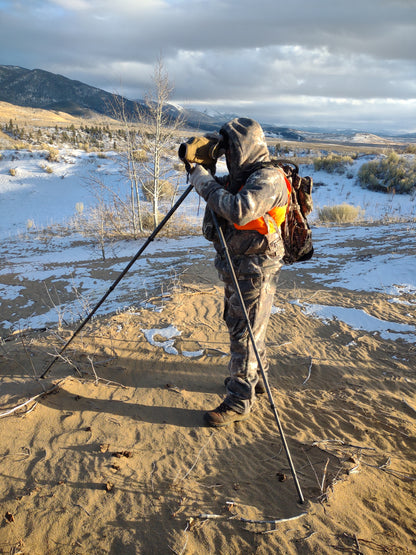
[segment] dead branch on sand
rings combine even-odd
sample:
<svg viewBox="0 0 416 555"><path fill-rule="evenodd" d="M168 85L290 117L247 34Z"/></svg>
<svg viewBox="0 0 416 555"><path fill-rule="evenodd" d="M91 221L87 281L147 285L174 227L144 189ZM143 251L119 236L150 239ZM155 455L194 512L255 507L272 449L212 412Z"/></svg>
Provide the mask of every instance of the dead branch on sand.
<svg viewBox="0 0 416 555"><path fill-rule="evenodd" d="M50 388L32 397L23 403L22 403L3 413L0 413L0 418L6 417L16 413L18 411L24 409L30 405L30 404L35 403L35 405L26 410L23 414L24 416L33 410L37 404L37 400L43 397L48 395L57 390L58 390L61 385L68 377L68 376L58 382Z"/></svg>
<svg viewBox="0 0 416 555"><path fill-rule="evenodd" d="M185 537L185 542L180 552L178 552L170 546L168 544L168 548L176 555L183 555L183 554L185 551L188 543L189 537L187 533L190 529L190 521L187 521L184 531Z"/></svg>
<svg viewBox="0 0 416 555"><path fill-rule="evenodd" d="M396 477L397 478L410 481L416 481L416 477L401 472L390 468L391 463L391 459L389 456L388 458L385 463L384 463L380 465L374 465L367 463L363 462L364 465L373 468L386 472L386 473Z"/></svg>
<svg viewBox="0 0 416 555"><path fill-rule="evenodd" d="M230 517L226 514L199 513L201 514L189 518L188 521L190 528L195 520L200 520L204 521L209 520L235 520L247 524L275 525L295 520L308 515L308 512L304 512L292 517L278 519L264 520L246 519L248 518L240 517L233 512ZM241 505L233 501L227 501L226 503L228 514L234 506ZM278 530L276 528L272 530L255 532L261 534L267 534Z"/></svg>
<svg viewBox="0 0 416 555"><path fill-rule="evenodd" d="M245 523L256 524L277 524L281 523L295 520L304 516L308 516L308 512L304 512L292 517L279 519L263 520L248 519L243 517L240 517L235 514L228 518L228 520L237 520ZM227 501L226 504L229 512L235 506L239 506L240 504L233 501Z"/></svg>

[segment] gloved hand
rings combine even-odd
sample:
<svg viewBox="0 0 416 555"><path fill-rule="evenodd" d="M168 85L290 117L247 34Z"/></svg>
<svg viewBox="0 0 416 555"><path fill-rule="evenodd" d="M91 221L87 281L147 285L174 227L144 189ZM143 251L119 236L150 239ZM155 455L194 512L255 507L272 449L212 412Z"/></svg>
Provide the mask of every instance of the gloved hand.
<svg viewBox="0 0 416 555"><path fill-rule="evenodd" d="M217 147L214 152L216 160L226 153L225 152L224 138L220 133L216 132L208 132L203 136L218 143Z"/></svg>
<svg viewBox="0 0 416 555"><path fill-rule="evenodd" d="M204 186L211 182L216 183L212 176L212 174L201 165L197 164L192 170L190 174L189 181L194 187L198 194L204 198L205 198L206 194L206 190L204 190Z"/></svg>

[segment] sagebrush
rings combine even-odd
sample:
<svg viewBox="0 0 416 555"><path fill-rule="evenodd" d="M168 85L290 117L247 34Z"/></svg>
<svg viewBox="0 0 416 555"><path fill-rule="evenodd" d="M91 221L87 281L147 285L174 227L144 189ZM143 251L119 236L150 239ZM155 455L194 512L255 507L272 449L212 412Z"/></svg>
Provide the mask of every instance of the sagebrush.
<svg viewBox="0 0 416 555"><path fill-rule="evenodd" d="M373 160L362 165L358 173L358 178L360 185L371 190L384 191L382 192L410 193L416 190L416 160L414 156L401 156L393 151L381 159Z"/></svg>
<svg viewBox="0 0 416 555"><path fill-rule="evenodd" d="M359 207L343 203L343 204L331 206L325 206L318 210L318 216L321 222L326 223L351 223L355 221L364 215L364 210Z"/></svg>
<svg viewBox="0 0 416 555"><path fill-rule="evenodd" d="M349 165L353 164L354 159L348 155L343 155L331 153L325 156L314 158L313 162L315 171L323 170L329 173L334 173L343 174L346 170Z"/></svg>

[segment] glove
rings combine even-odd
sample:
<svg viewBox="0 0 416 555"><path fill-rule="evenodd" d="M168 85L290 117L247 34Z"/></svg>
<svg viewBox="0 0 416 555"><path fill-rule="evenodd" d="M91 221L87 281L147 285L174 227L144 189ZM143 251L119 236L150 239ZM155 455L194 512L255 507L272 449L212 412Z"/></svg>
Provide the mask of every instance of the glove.
<svg viewBox="0 0 416 555"><path fill-rule="evenodd" d="M210 182L217 183L213 179L212 174L201 165L197 164L193 169L190 174L189 181L194 187L198 194L204 198L205 198L206 192L205 186Z"/></svg>
<svg viewBox="0 0 416 555"><path fill-rule="evenodd" d="M203 136L211 140L217 141L217 146L214 152L216 160L226 153L225 152L224 138L220 133L216 132L208 132Z"/></svg>

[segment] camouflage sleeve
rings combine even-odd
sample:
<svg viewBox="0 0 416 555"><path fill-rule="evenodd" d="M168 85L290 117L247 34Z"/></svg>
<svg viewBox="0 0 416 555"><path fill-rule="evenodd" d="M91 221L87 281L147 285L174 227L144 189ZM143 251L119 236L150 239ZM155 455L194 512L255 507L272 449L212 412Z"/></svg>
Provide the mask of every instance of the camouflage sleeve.
<svg viewBox="0 0 416 555"><path fill-rule="evenodd" d="M202 195L206 201L208 206L212 209L219 215L233 223L240 225L245 225L251 221L263 216L274 207L286 205L288 200L286 183L282 174L277 168L265 168L253 173L247 180L244 186L237 194L233 195L216 182L211 181L206 184Z"/></svg>

